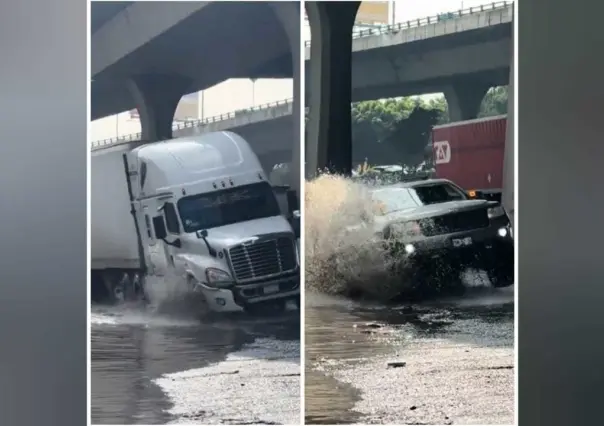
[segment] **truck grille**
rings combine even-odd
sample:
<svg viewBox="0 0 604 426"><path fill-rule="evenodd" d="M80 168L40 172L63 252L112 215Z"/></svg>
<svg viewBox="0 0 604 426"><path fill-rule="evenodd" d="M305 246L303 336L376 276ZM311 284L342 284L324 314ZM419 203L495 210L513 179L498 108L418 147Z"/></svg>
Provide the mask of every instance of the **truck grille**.
<svg viewBox="0 0 604 426"><path fill-rule="evenodd" d="M426 236L431 236L466 231L474 229L489 227L489 220L486 208L453 213L433 218L429 222L421 221L420 225L422 229L422 233Z"/></svg>
<svg viewBox="0 0 604 426"><path fill-rule="evenodd" d="M275 239L259 241L255 243L247 245L238 245L229 249L229 255L236 281L248 281L265 277L278 275L287 272L294 271L297 267L297 263L294 240L290 237L280 237Z"/></svg>

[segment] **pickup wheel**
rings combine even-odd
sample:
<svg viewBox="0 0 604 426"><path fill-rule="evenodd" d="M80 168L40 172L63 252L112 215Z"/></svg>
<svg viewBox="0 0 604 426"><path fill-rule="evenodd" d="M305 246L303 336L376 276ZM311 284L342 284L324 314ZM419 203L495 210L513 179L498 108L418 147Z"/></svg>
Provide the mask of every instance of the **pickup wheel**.
<svg viewBox="0 0 604 426"><path fill-rule="evenodd" d="M492 286L496 288L502 288L510 286L514 284L514 271L513 264L508 265L499 265L486 271Z"/></svg>
<svg viewBox="0 0 604 426"><path fill-rule="evenodd" d="M454 296L460 296L464 294L466 288L463 282L461 273L462 269L456 266L454 267L449 265L443 268L440 272L435 275L435 285L440 294Z"/></svg>
<svg viewBox="0 0 604 426"><path fill-rule="evenodd" d="M453 296L460 296L464 294L465 290L460 269L455 267L439 265L442 267L434 271L412 271L405 279L406 288L404 293L395 298L396 301L407 300L413 302L437 298L444 295Z"/></svg>

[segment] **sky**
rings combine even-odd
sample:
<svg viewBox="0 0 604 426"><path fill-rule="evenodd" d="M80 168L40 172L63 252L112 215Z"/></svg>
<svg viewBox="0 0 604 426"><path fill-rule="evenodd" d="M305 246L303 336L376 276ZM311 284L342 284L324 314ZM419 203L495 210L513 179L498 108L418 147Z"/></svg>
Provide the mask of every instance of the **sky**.
<svg viewBox="0 0 604 426"><path fill-rule="evenodd" d="M394 8L395 22L399 22L436 15L440 13L469 8L491 3L487 0L396 0Z"/></svg>

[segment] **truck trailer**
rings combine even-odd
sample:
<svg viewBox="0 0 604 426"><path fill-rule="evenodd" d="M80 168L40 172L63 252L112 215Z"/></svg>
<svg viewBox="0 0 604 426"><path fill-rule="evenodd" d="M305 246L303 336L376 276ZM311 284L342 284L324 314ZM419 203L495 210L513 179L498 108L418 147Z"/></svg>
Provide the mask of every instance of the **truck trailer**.
<svg viewBox="0 0 604 426"><path fill-rule="evenodd" d="M148 277L184 277L192 294L200 295L210 311L233 312L253 310L266 305L286 305L292 301L299 306L300 278L299 246L296 235L286 215L293 215L295 197L282 188L280 202L259 161L247 142L240 136L231 132L217 132L152 143L134 142L93 149L91 160L91 276L93 297L103 294L113 299L145 294L145 282ZM284 213L283 199L290 205Z"/></svg>
<svg viewBox="0 0 604 426"><path fill-rule="evenodd" d="M451 123L435 126L432 131L432 144L434 155L434 162L437 177L451 180L468 191L472 191L481 195L500 199L503 187L504 155L506 132L506 116L498 116Z"/></svg>
<svg viewBox="0 0 604 426"><path fill-rule="evenodd" d="M513 224L513 194L514 158L513 143L506 144L508 121L506 115L490 117L457 122L434 126L432 130L432 148L436 177L451 180L466 190L471 197L480 198L502 202ZM508 196L503 198L504 191ZM513 142L513 137L508 139Z"/></svg>

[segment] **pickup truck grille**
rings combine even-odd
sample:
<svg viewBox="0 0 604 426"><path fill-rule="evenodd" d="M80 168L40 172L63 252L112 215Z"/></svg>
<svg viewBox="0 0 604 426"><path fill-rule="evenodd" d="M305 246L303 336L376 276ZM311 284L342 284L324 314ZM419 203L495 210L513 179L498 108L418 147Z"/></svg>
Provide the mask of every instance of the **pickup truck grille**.
<svg viewBox="0 0 604 426"><path fill-rule="evenodd" d="M267 240L263 240L247 245L239 245L229 248L229 254L230 260L236 282L241 282L250 281L266 277L277 276L281 274L293 271L297 268L297 261L294 240L290 237L278 237L278 238Z"/></svg>
<svg viewBox="0 0 604 426"><path fill-rule="evenodd" d="M426 236L432 236L466 231L474 229L489 227L489 221L488 214L486 209L476 209L467 211L451 213L433 218L429 221L420 221L420 225L422 229L422 233Z"/></svg>

